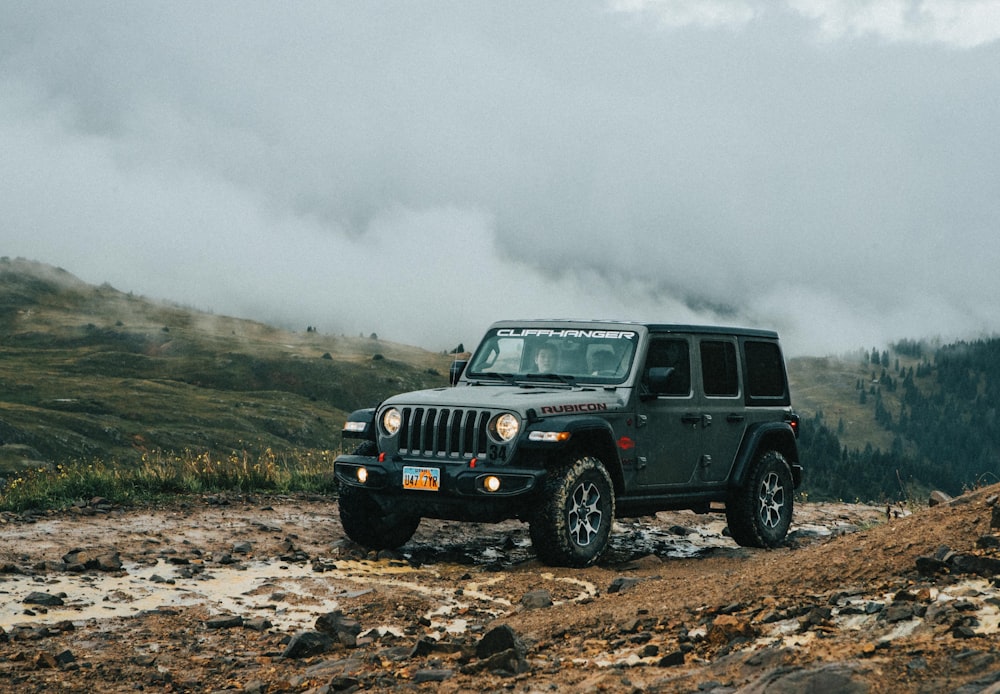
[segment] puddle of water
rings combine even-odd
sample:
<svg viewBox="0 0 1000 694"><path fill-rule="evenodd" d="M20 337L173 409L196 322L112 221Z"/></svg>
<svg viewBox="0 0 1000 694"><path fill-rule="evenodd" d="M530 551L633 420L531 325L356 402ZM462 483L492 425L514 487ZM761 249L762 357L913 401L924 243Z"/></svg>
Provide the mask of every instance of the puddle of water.
<svg viewBox="0 0 1000 694"><path fill-rule="evenodd" d="M463 633L468 626L468 618L462 615L474 606L478 612L498 616L511 610L510 600L489 593L490 586L502 584L503 575L494 576L485 584L470 583L458 592L453 584L443 588L427 585L427 578L437 579L437 572L383 562L337 561L337 568L316 573L309 564L248 562L240 567L211 567L189 579L174 576L175 566L162 562L152 565L125 564L122 574L52 575L44 577L14 576L0 580L0 626L7 630L17 624L50 624L66 620L77 622L98 619L130 617L163 607L205 606L211 613L239 615L245 619L264 616L276 629L290 631L312 628L318 616L340 608L342 601L361 596L377 587L423 596L436 606L424 615L438 632ZM24 597L34 591L57 595L65 593L65 605L49 607L23 604ZM583 588L578 599L597 592L595 586L578 582ZM391 625L365 626L395 634L399 630Z"/></svg>

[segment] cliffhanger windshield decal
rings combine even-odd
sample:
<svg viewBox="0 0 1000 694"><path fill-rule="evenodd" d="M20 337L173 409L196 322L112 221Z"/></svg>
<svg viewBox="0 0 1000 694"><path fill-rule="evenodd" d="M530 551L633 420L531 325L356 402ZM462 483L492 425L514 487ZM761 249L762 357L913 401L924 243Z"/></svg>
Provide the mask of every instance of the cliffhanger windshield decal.
<svg viewBox="0 0 1000 694"><path fill-rule="evenodd" d="M590 330L568 329L559 330L547 329L499 329L496 334L500 337L531 337L554 338L577 338L600 339L632 339L636 338L636 332L630 331Z"/></svg>

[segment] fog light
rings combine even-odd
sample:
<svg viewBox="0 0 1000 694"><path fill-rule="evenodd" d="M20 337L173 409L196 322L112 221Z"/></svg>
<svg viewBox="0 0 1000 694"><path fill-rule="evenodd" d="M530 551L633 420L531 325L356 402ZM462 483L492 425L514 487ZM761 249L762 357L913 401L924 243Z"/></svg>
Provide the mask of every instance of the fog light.
<svg viewBox="0 0 1000 694"><path fill-rule="evenodd" d="M356 475L358 482L362 484L366 484L368 477L368 470L362 466L357 469Z"/></svg>
<svg viewBox="0 0 1000 694"><path fill-rule="evenodd" d="M501 479L495 476L487 476L483 482L483 486L486 491L491 492L496 492L500 489L501 485Z"/></svg>

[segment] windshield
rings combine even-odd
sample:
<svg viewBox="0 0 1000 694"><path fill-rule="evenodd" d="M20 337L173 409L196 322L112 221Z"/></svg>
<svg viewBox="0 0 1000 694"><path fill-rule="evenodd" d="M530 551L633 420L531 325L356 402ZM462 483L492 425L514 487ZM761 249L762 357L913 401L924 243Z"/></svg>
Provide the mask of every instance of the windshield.
<svg viewBox="0 0 1000 694"><path fill-rule="evenodd" d="M639 338L638 332L629 330L541 328L507 328L494 328L484 337L469 366L468 373L470 377L491 377L522 380L553 380L573 383L580 382L613 384L622 382L627 378Z"/></svg>

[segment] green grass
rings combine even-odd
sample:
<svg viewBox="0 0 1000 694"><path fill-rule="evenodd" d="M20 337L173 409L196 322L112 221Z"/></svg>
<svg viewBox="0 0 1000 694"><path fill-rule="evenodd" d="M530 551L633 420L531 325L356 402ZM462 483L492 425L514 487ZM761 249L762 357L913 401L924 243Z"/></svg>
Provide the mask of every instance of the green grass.
<svg viewBox="0 0 1000 694"><path fill-rule="evenodd" d="M334 494L336 487L332 472L336 451L277 452L266 449L256 454L246 451L234 452L226 456L188 452L177 454L156 453L143 455L140 464L98 460L58 464L54 468L44 467L28 468L6 482L0 490L0 511L18 512L66 507L98 496L120 505L155 501L178 495L231 492L238 493L280 493L303 492Z"/></svg>

